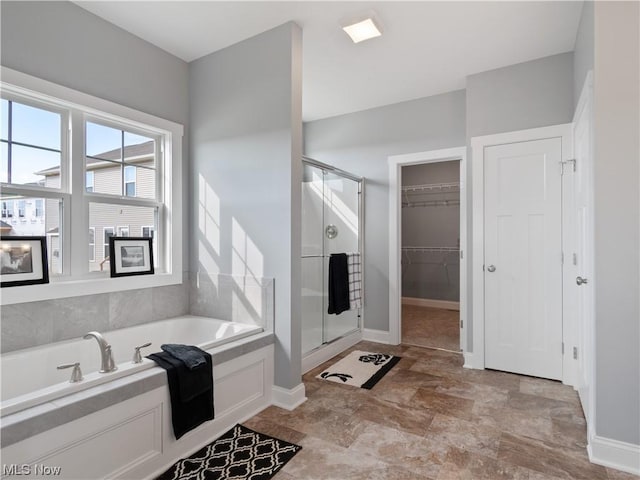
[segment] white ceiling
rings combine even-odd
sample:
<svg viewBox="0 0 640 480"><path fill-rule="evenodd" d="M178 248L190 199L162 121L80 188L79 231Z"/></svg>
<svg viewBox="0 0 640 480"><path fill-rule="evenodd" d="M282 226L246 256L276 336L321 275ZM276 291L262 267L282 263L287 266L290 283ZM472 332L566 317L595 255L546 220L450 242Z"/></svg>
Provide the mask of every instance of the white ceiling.
<svg viewBox="0 0 640 480"><path fill-rule="evenodd" d="M203 1L77 1L78 5L91 12L186 61L191 61L291 20L296 22L303 28L303 114L305 122L464 88L467 75L573 50L582 6L581 1L503 2L387 2L297 1L285 2ZM341 21L359 15L373 9L383 26L384 36L354 45L340 27Z"/></svg>

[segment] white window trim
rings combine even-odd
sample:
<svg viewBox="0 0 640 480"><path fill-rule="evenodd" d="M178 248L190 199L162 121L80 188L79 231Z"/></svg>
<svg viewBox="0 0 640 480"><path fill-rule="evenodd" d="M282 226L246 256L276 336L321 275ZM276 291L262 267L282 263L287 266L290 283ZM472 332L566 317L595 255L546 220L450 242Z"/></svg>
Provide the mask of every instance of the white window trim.
<svg viewBox="0 0 640 480"><path fill-rule="evenodd" d="M163 184L156 187L163 190L164 207L158 214L158 230L164 231L163 240L157 238L159 252L163 253L166 273L157 273L153 275L112 278L97 278L93 275L70 277L66 276L52 277L49 284L22 286L3 289L0 305L4 305L152 287L182 283L182 214L171 214L180 211L180 201L182 193L182 138L185 130L182 125L106 100L46 81L5 67L0 67L0 89L4 93L20 95L62 107L82 110L87 114L114 121L123 126L147 131L151 128L165 139L161 146L164 157ZM75 242L84 245L88 227L88 215L86 202L70 202L70 195L55 189L46 189L47 196L62 197L65 202L64 216L61 220ZM85 175L83 169L75 169L70 189L65 189L65 176L61 178L63 191L84 192ZM83 271L88 263L88 251L83 247L81 255L74 255L70 265L64 265L65 271ZM82 152L83 137L76 135L70 141L71 148ZM70 118L75 131L83 131L82 118ZM63 242L62 259L70 259L70 242ZM45 189L32 188L33 192L41 192ZM2 188L6 193L10 193L8 188Z"/></svg>
<svg viewBox="0 0 640 480"><path fill-rule="evenodd" d="M125 236L131 236L130 233L130 226L128 225L121 225L116 227L116 234L117 236L121 236L120 234L122 229L123 230L126 229L127 235Z"/></svg>

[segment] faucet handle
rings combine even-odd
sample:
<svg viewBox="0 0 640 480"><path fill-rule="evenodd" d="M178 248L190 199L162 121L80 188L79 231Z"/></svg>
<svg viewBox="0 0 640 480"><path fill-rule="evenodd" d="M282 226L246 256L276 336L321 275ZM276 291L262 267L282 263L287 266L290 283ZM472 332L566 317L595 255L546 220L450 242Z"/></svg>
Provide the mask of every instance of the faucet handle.
<svg viewBox="0 0 640 480"><path fill-rule="evenodd" d="M133 363L142 363L142 357L140 351L143 347L144 348L151 346L152 344L153 343L149 342L142 345L134 347Z"/></svg>
<svg viewBox="0 0 640 480"><path fill-rule="evenodd" d="M57 368L59 370L69 368L73 368L70 380L68 381L71 383L75 383L79 382L83 380L83 376L80 367L80 361L75 363L71 363L58 365Z"/></svg>

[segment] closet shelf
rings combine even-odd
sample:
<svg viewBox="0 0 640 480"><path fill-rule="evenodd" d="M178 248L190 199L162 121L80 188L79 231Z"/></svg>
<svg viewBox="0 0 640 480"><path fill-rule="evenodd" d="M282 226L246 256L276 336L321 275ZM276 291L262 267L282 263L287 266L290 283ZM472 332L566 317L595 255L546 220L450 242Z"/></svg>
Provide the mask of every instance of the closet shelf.
<svg viewBox="0 0 640 480"><path fill-rule="evenodd" d="M458 252L460 251L459 247L444 247L440 246L428 247L424 247L408 246L406 247L402 247L402 252L443 252L447 253L452 252Z"/></svg>
<svg viewBox="0 0 640 480"><path fill-rule="evenodd" d="M446 183L436 183L432 184L412 185L402 186L401 188L402 192L409 193L427 193L432 192L436 193L445 192L454 192L459 190L460 186L460 182L450 182Z"/></svg>

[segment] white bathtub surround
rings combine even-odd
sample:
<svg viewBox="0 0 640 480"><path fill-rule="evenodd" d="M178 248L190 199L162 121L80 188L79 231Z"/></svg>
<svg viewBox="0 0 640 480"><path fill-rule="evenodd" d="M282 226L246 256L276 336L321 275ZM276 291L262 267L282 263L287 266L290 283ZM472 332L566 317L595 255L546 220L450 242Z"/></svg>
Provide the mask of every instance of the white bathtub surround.
<svg viewBox="0 0 640 480"><path fill-rule="evenodd" d="M193 272L190 277L190 314L217 318L240 323L260 326L267 330L273 330L274 316L274 279L224 274L220 273L214 274L202 272Z"/></svg>
<svg viewBox="0 0 640 480"><path fill-rule="evenodd" d="M110 344L118 369L106 374L97 373L100 367L100 355L97 343L91 340L75 339L27 349L2 355L2 401L0 405L0 417L43 403L155 367L155 362L145 359L139 364L131 363L135 347L152 341L151 345L143 354L159 351L162 343L194 344L205 350L217 347L262 332L260 327L195 316L183 316L172 319L101 333ZM70 371L55 369L58 364L80 362L85 379L77 383L68 383Z"/></svg>
<svg viewBox="0 0 640 480"><path fill-rule="evenodd" d="M241 350L253 337L242 340L208 350L214 358L214 400L217 418L200 426L177 441L172 436L169 393L164 370L155 367L115 381L3 418L2 438L3 448L3 464L35 464L62 467L62 474L56 478L153 478L164 471L178 459L194 452L238 423L246 420L270 404L273 384L273 334L259 334L272 343L222 363L216 361L218 355L235 348ZM46 417L42 410L53 407L49 421L55 415L68 417L75 413L76 418L52 427L41 420ZM27 438L14 442L19 429L33 433ZM109 397L112 403L94 410L87 409ZM41 412L40 416L25 418L20 422L12 422L15 418L26 417L29 411ZM162 386L155 385L159 378ZM4 435L7 429L11 435Z"/></svg>
<svg viewBox="0 0 640 480"><path fill-rule="evenodd" d="M131 370L127 368L131 360L115 354L120 366L116 372L100 375L108 381L57 398L3 417L1 430L2 456L4 464L24 464L63 467L59 478L151 478L165 470L178 459L195 451L236 424L249 418L271 404L273 380L274 335L258 327L195 317L183 317L103 334L114 346L121 345L128 339L130 343L138 345L149 339L158 347L163 343L195 343L212 355L216 418L205 423L176 441L171 429L170 400L165 371L149 360L137 365L142 370ZM92 346L99 365L99 354L94 342L82 341L80 345L62 341L75 355L82 342ZM38 349L30 349L31 359ZM235 336L225 337L231 331L236 331ZM42 358L27 363L39 364ZM3 357L2 368L7 368ZM56 344L46 350L61 346ZM159 339L158 331L164 332Z"/></svg>
<svg viewBox="0 0 640 480"><path fill-rule="evenodd" d="M304 383L302 383L291 389L287 389L274 385L272 389L272 404L278 407L291 411L298 407L307 400Z"/></svg>

